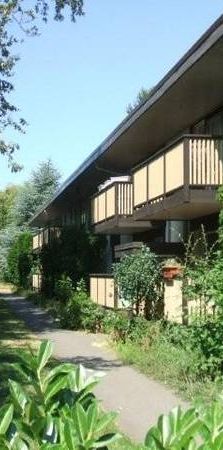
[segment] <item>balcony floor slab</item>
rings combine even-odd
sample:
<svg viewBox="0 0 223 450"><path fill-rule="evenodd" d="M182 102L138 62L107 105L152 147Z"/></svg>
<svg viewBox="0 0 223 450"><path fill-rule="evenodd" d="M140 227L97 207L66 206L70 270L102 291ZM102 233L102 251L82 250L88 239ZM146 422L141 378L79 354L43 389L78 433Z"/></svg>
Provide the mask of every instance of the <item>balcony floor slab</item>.
<svg viewBox="0 0 223 450"><path fill-rule="evenodd" d="M220 209L220 205L216 198L217 190L206 187L205 189L195 188L190 188L187 194L185 194L185 190L182 188L163 198L154 202L143 205L134 211L134 218L136 221L149 220L190 220L215 213L217 213Z"/></svg>

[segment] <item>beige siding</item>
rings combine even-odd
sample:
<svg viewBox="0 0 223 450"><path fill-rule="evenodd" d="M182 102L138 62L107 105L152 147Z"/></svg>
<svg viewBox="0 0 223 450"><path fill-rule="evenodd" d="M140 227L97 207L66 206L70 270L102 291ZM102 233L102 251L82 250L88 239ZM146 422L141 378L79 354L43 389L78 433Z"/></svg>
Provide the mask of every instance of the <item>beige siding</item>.
<svg viewBox="0 0 223 450"><path fill-rule="evenodd" d="M106 215L105 214L105 208L106 204L105 199L105 193L103 193L98 196L98 220L99 222L105 220Z"/></svg>
<svg viewBox="0 0 223 450"><path fill-rule="evenodd" d="M90 296L93 301L98 304L105 307L111 308L115 308L116 304L116 297L114 280L113 278L108 276L108 277L100 275L92 275L94 276L90 276Z"/></svg>
<svg viewBox="0 0 223 450"><path fill-rule="evenodd" d="M97 223L98 221L98 197L95 197L92 201L92 215L93 223Z"/></svg>
<svg viewBox="0 0 223 450"><path fill-rule="evenodd" d="M171 281L165 281L164 286L164 315L167 320L175 322L182 323L183 304L182 291L182 281L178 279L174 279Z"/></svg>
<svg viewBox="0 0 223 450"><path fill-rule="evenodd" d="M113 186L105 192L107 197L106 202L106 218L109 218L114 216L115 214L115 186Z"/></svg>
<svg viewBox="0 0 223 450"><path fill-rule="evenodd" d="M34 236L33 237L33 250L37 249L39 246L39 234L38 234Z"/></svg>
<svg viewBox="0 0 223 450"><path fill-rule="evenodd" d="M37 291L39 291L41 289L42 281L42 275L40 274L33 274L32 277L32 288Z"/></svg>
<svg viewBox="0 0 223 450"><path fill-rule="evenodd" d="M96 303L98 302L97 284L97 278L93 277L90 277L90 296L92 300Z"/></svg>
<svg viewBox="0 0 223 450"><path fill-rule="evenodd" d="M145 166L134 173L133 179L134 187L134 206L136 206L146 202L147 200L147 166Z"/></svg>
<svg viewBox="0 0 223 450"><path fill-rule="evenodd" d="M39 235L39 248L42 248L43 244L43 233L42 231Z"/></svg>
<svg viewBox="0 0 223 450"><path fill-rule="evenodd" d="M107 278L106 281L106 296L105 300L106 306L110 308L114 308L115 304L115 292L114 279L112 278Z"/></svg>
<svg viewBox="0 0 223 450"><path fill-rule="evenodd" d="M167 152L165 157L166 159L166 192L168 192L177 188L183 185L184 183L184 146L183 142L182 142Z"/></svg>
<svg viewBox="0 0 223 450"><path fill-rule="evenodd" d="M106 279L104 278L98 278L98 304L105 306L106 290Z"/></svg>
<svg viewBox="0 0 223 450"><path fill-rule="evenodd" d="M152 161L149 165L149 175L148 173L149 179L149 200L151 200L155 198L163 195L164 191L164 157L163 155Z"/></svg>

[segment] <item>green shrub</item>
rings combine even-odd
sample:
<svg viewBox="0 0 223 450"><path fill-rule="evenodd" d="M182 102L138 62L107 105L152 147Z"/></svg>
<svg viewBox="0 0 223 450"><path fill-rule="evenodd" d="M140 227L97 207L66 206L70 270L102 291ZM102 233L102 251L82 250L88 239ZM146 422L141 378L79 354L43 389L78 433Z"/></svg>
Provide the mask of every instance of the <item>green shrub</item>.
<svg viewBox="0 0 223 450"><path fill-rule="evenodd" d="M93 234L84 227L80 228L76 226L65 226L61 231L60 238L53 241L48 245L43 247L40 256L42 271L44 276L43 283L43 289L45 294L51 297L55 295L55 283L64 275L70 278L74 285L82 278L86 281L88 281L89 273L102 271L103 265L104 251L106 244L105 236L98 236Z"/></svg>
<svg viewBox="0 0 223 450"><path fill-rule="evenodd" d="M133 307L137 315L138 315L142 307L144 308L145 314L148 318L155 317L158 311L157 307L160 302L161 270L157 255L152 252L148 247L142 245L142 248L135 253L130 254L123 257L120 262L114 264L113 268L115 280L119 288L120 295L123 300Z"/></svg>
<svg viewBox="0 0 223 450"><path fill-rule="evenodd" d="M140 344L141 341L142 343L145 339L147 340L147 344L152 345L154 341L158 340L163 330L162 327L161 322L157 321L149 321L147 320L143 317L133 317L130 323L128 334L129 339Z"/></svg>
<svg viewBox="0 0 223 450"><path fill-rule="evenodd" d="M13 380L9 380L10 393L9 404L4 405L0 410L0 449L47 450L53 448L60 450L74 449L79 450L94 450L100 448L105 449L120 436L114 433L102 433L114 419L115 415L111 413L104 413L99 409L99 404L92 391L97 383L97 379L93 377L87 377L85 370L81 365L77 367L69 363L58 364L52 369L48 365L52 352L52 344L48 341L43 341L40 346L37 355L32 353L21 357L21 364L17 365L17 369L25 378L28 383L22 385Z"/></svg>
<svg viewBox="0 0 223 450"><path fill-rule="evenodd" d="M217 318L200 324L199 323L186 326L174 324L167 324L165 331L166 338L173 344L184 349L190 349L200 353L200 360L198 360L198 369L201 376L207 375L213 378L222 374L223 366L223 348L222 344L223 340L223 330L221 318Z"/></svg>
<svg viewBox="0 0 223 450"><path fill-rule="evenodd" d="M222 431L223 423L223 407L222 400L218 400L209 405L203 405L198 409L192 408L186 411L182 411L180 407L174 408L169 414L163 415L158 420L157 425L151 428L147 434L145 441L145 446L150 450L183 450L219 450L223 448L223 435Z"/></svg>
<svg viewBox="0 0 223 450"><path fill-rule="evenodd" d="M112 338L116 341L120 340L124 342L127 338L129 332L130 320L126 311L124 311L116 312L110 311L105 314L103 321L103 327L104 331L110 334Z"/></svg>
<svg viewBox="0 0 223 450"><path fill-rule="evenodd" d="M32 237L31 233L26 231L26 232L20 234L15 240L10 249L8 253L7 260L7 280L19 287L26 288L30 287L30 277L32 266L33 261L32 248Z"/></svg>
<svg viewBox="0 0 223 450"><path fill-rule="evenodd" d="M82 280L81 282L77 283L77 288L68 302L66 306L61 306L61 312L60 317L61 325L70 329L76 330L81 329L88 330L92 332L96 332L101 330L103 318L105 313L103 309L93 302L89 297L85 287Z"/></svg>
<svg viewBox="0 0 223 450"><path fill-rule="evenodd" d="M64 303L68 301L71 297L74 291L74 289L73 284L71 279L65 275L63 275L55 284L55 295L56 299Z"/></svg>

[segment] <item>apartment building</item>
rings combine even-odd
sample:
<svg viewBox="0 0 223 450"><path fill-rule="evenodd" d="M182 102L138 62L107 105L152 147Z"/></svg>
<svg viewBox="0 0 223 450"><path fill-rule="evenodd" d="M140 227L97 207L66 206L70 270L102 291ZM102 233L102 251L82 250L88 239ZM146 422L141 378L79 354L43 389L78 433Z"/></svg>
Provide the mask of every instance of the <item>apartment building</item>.
<svg viewBox="0 0 223 450"><path fill-rule="evenodd" d="M34 246L38 248L49 239L47 230L54 230L53 234L59 236L58 228L71 224L90 227L94 233L106 235L107 243L105 274L109 274L112 262L127 252L135 250L143 243L148 245L161 256L182 256L184 251L183 243L189 233L200 229L200 225L204 224L210 243L215 239L218 222L219 203L216 199L217 188L223 183L223 16L221 16L152 90L148 99L121 122L99 146L65 182L50 202L31 220L31 225L43 230L34 239ZM111 306L114 299L112 278L107 275L94 276L91 283L92 293L97 288L97 297L107 296L106 305Z"/></svg>

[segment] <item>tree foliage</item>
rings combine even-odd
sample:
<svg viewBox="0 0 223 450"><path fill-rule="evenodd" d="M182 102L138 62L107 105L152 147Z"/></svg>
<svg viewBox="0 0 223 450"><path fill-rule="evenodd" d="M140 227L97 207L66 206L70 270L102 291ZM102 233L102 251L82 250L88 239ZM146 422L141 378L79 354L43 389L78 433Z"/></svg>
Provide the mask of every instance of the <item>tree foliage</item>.
<svg viewBox="0 0 223 450"><path fill-rule="evenodd" d="M103 236L99 236L93 235L90 231L85 229L84 227L80 229L74 226L67 226L62 228L60 238L52 241L50 245L44 246L40 254L40 263L44 278L43 281L43 288L47 295L53 295L56 281L60 279L64 275L70 278L75 285L82 278L88 282L89 274L102 271L102 264L104 256L105 240Z"/></svg>
<svg viewBox="0 0 223 450"><path fill-rule="evenodd" d="M64 18L64 11L66 7L69 8L71 15L71 20L74 21L76 17L83 14L83 0L55 0L51 1L43 0L32 0L28 2L21 0L3 0L0 5L0 153L7 156L12 172L21 169L14 159L14 152L19 148L18 144L8 141L5 135L8 128L24 133L27 125L23 117L18 118L18 106L13 104L10 98L11 94L14 89L13 77L16 64L19 58L15 51L15 46L17 51L18 45L23 42L24 35L33 36L38 35L38 20L41 19L45 22L47 22L48 17L52 10L54 11L54 19L61 22Z"/></svg>
<svg viewBox="0 0 223 450"><path fill-rule="evenodd" d="M0 191L0 230L4 229L12 223L12 210L14 206L15 200L16 195L19 187L11 185L13 186L8 186L3 190Z"/></svg>
<svg viewBox="0 0 223 450"><path fill-rule="evenodd" d="M117 284L122 298L136 308L136 313L139 313L140 308L145 301L145 307L148 312L154 311L156 306L156 302L159 298L161 281L161 268L157 256L147 246L143 246L140 250L135 253L130 254L123 257L120 262L114 264L113 268L115 280Z"/></svg>
<svg viewBox="0 0 223 450"><path fill-rule="evenodd" d="M58 171L55 167L50 159L40 163L36 170L33 171L31 175L30 180L24 184L18 192L15 201L14 215L15 221L18 225L23 225L27 223L34 213L40 208L48 201L49 201L55 192L59 185L60 175Z"/></svg>
<svg viewBox="0 0 223 450"><path fill-rule="evenodd" d="M127 114L130 115L134 111L142 104L148 99L151 93L152 89L149 89L141 88L138 94L137 95L136 100L132 103L129 104L126 109Z"/></svg>
<svg viewBox="0 0 223 450"><path fill-rule="evenodd" d="M9 251L13 243L18 236L21 232L20 228L16 227L15 226L10 224L9 226L1 230L0 231L0 280L3 281L8 278L7 277L7 259Z"/></svg>
<svg viewBox="0 0 223 450"><path fill-rule="evenodd" d="M30 286L29 279L32 267L32 236L29 231L25 231L15 238L15 239L11 246L7 256L7 279L12 283L20 287L27 288Z"/></svg>

